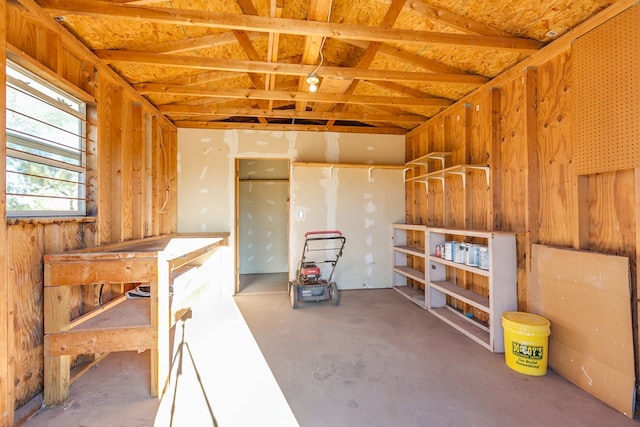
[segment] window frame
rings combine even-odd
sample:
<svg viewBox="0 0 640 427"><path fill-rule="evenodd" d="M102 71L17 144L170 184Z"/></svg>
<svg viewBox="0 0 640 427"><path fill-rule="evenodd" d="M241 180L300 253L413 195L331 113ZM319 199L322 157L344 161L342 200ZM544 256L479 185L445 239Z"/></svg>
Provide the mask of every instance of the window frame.
<svg viewBox="0 0 640 427"><path fill-rule="evenodd" d="M10 87L14 90L33 97L64 113L72 116L78 119L78 133L72 135L78 138L78 148L68 147L55 141L49 141L41 136L22 133L18 130L5 128L6 148L5 165L12 159L33 163L57 169L69 171L76 174L78 178L68 182L74 183L77 191L77 196L71 197L62 197L55 195L43 195L43 199L47 197L77 201L77 209L53 209L19 210L9 208L8 199L12 193L8 193L8 179L6 179L5 190L6 214L7 218L44 217L87 217L87 204L89 168L87 164L88 134L88 125L87 120L89 103L75 95L70 91L57 84L34 73L20 64L7 59L6 67L24 76L54 95L59 95L60 99L55 99L50 95L8 74L5 68L6 78L5 95L7 102L5 109L5 114L9 113L8 98L6 94ZM38 150L42 153L30 153L10 146L11 143L30 150ZM70 100L77 106L77 110L66 104L63 100ZM46 154L61 157L70 161L59 160L54 158L45 157ZM42 120L46 126L57 127L49 121ZM15 173L6 168L5 174ZM69 132L67 129L57 128L63 132ZM69 161L78 162L74 164Z"/></svg>

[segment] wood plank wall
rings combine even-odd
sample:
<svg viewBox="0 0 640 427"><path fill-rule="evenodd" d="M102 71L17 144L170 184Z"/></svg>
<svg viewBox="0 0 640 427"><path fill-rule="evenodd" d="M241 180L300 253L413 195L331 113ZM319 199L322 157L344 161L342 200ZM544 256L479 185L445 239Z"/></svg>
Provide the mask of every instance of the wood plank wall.
<svg viewBox="0 0 640 427"><path fill-rule="evenodd" d="M453 151L450 164L467 163L490 166L491 184L488 190L479 171L467 177L467 186L463 190L458 177L447 178L443 193L440 182L429 183L428 197L422 184L407 183L406 188L406 222L448 227L504 230L518 233L518 305L520 310L527 311L528 278L531 243L537 243L581 249L630 257L635 308L638 283L636 261L639 255L640 191L639 168L579 176L574 172L572 121L578 108L572 97L572 87L575 83L572 59L572 41L621 13L636 13L634 1L620 1L571 32L430 120L407 136L407 161L434 151ZM589 83L598 86L597 80Z"/></svg>
<svg viewBox="0 0 640 427"><path fill-rule="evenodd" d="M0 427L13 425L15 411L40 393L43 386L43 268L42 259L44 254L149 236L171 233L177 231L176 176L177 133L173 124L165 119L149 104L95 57L31 0L20 0L20 2L1 2L0 13L4 19L6 6L6 31L2 30L5 20L0 21L1 38L6 36L8 57L42 76L59 82L62 86L89 101L88 122L88 214L87 218L49 219L6 219L4 197L0 198L0 213L6 224L0 231L0 239L7 243L0 246L0 341L4 347L0 350ZM76 317L95 304L95 294L84 295L78 289L70 317ZM1 153L6 149L5 139L2 131ZM3 184L5 179L4 161L0 175Z"/></svg>
<svg viewBox="0 0 640 427"><path fill-rule="evenodd" d="M9 426L13 422L14 404L14 394L7 391L13 386L12 381L14 370L13 366L14 362L13 354L14 350L13 323L11 294L7 282L7 267L8 249L6 244L7 240L7 229L6 225L0 225L0 232L0 280L0 426ZM4 70L6 66L6 55L4 47L6 46L6 2L2 1L0 5L0 66ZM0 162L0 184L2 188L6 188L6 162ZM6 132L0 132L0 154L4 159L6 156ZM6 218L6 197L0 197L0 218ZM6 129L6 114L0 114L0 129ZM4 87L6 83L6 73L0 73L0 86ZM0 109L6 110L6 99L4 95L0 99Z"/></svg>

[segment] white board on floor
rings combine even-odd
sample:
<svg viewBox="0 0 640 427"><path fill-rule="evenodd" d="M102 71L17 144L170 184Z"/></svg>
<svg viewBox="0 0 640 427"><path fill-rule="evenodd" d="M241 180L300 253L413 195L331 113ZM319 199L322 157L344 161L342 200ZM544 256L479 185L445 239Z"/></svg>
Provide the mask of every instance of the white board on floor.
<svg viewBox="0 0 640 427"><path fill-rule="evenodd" d="M549 342L549 367L581 388L632 419L635 407L635 378L631 304L629 258L568 249L555 248L543 245L532 245L532 251L529 290L529 307L531 312L545 317L551 321L551 334Z"/></svg>

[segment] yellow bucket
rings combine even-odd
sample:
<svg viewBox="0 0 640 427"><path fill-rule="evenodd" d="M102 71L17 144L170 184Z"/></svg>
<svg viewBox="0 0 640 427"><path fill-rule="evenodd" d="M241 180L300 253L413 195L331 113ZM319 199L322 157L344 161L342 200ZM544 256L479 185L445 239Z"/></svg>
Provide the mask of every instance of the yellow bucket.
<svg viewBox="0 0 640 427"><path fill-rule="evenodd" d="M533 376L544 376L547 371L548 349L548 338L550 334L550 322L544 317L529 313L521 312L505 312L502 316L502 324L504 331L505 361L510 368L521 373Z"/></svg>

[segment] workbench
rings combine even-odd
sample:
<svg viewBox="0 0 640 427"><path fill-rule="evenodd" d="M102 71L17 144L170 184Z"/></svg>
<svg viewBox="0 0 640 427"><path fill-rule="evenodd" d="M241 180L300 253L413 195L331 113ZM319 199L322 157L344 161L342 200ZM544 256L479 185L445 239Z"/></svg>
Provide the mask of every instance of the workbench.
<svg viewBox="0 0 640 427"><path fill-rule="evenodd" d="M150 351L151 369L150 390L151 396L161 396L167 383L170 369L170 329L198 300L200 296L220 280L221 258L216 252L227 243L228 233L181 233L134 240L44 256L44 405L62 404L69 396L71 357L87 354L93 355L119 351ZM71 287L103 284L148 284L151 297L141 298L127 298L125 293L71 321Z"/></svg>

